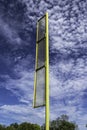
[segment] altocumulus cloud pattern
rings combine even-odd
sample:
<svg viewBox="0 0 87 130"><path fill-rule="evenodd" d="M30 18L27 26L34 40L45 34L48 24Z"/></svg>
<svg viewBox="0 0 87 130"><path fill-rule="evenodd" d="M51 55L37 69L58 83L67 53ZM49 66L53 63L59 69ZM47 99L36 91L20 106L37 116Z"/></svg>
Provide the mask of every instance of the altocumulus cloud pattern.
<svg viewBox="0 0 87 130"><path fill-rule="evenodd" d="M9 124L15 122L29 121L29 122L41 124L44 123L45 112L44 108L32 109L33 92L34 72L35 56L36 22L47 10L49 14L49 33L50 39L49 37L50 43L50 110L51 108L50 116L51 120L55 119L62 114L67 114L70 118L71 121L75 121L79 126L79 130L86 130L85 125L87 122L87 0L63 0L65 1L57 0L15 0L0 0L0 118L0 123Z"/></svg>

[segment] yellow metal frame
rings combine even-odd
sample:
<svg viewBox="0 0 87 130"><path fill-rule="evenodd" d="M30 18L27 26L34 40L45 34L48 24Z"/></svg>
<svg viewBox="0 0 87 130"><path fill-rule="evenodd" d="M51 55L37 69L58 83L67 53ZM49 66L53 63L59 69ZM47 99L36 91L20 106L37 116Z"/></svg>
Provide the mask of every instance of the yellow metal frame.
<svg viewBox="0 0 87 130"><path fill-rule="evenodd" d="M35 63L36 61L35 65L35 69L34 82L34 93L33 104L34 109L35 107L36 95L36 74L37 64L38 58L37 60L38 56L38 42L37 44L38 36L38 22L37 24L37 28L36 35L37 33L36 38L36 59Z"/></svg>
<svg viewBox="0 0 87 130"><path fill-rule="evenodd" d="M45 25L46 23L45 28L45 34L46 48L46 53L45 68L45 76L46 74L45 81L46 79L45 84L45 104L46 102L45 107L45 118L46 130L49 130L49 112L50 114L49 109L49 39L48 24L48 13L46 13L45 16L44 16L40 19L38 20L37 25L37 29L36 44L36 57L35 72L34 87L34 94L33 107L36 108L35 104L36 98L36 71L38 67L37 65L38 61L38 23L41 19L45 17ZM37 106L40 107L42 106Z"/></svg>
<svg viewBox="0 0 87 130"><path fill-rule="evenodd" d="M49 35L48 28L48 13L46 13L46 108L45 112L46 112L45 120L46 126L46 130L49 130L49 38L48 33Z"/></svg>

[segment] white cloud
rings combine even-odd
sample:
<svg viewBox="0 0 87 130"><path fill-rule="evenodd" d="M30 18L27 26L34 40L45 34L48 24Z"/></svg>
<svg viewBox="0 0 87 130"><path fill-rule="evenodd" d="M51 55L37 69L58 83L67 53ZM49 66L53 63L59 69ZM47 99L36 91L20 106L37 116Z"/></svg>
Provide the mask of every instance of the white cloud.
<svg viewBox="0 0 87 130"><path fill-rule="evenodd" d="M4 105L0 107L0 112L1 116L2 114L7 115L5 117L6 121L9 115L11 117L9 118L18 122L25 122L25 121L33 123L37 123L42 124L44 120L44 109L41 110L41 109L38 110L31 107L33 106L29 105ZM43 113L43 117L42 115Z"/></svg>
<svg viewBox="0 0 87 130"><path fill-rule="evenodd" d="M66 62L67 61L61 60L61 61L57 63L57 59L54 60L56 60L55 64L50 67L50 83L51 93L50 91L51 99L51 119L54 119L63 114L67 114L70 118L71 121L76 121L77 124L80 125L82 121L82 125L80 127L87 123L83 120L84 117L87 121L87 113L85 112L85 108L83 107L84 97L83 99L84 92L87 87L87 78L85 74L86 74L87 68L86 68L84 60L82 58L77 60L76 64L75 65L72 59L71 59ZM82 119L82 117L83 114L84 116Z"/></svg>
<svg viewBox="0 0 87 130"><path fill-rule="evenodd" d="M33 74L34 76L33 72L22 71L20 75L21 75L21 78L19 79L12 79L9 77L5 85L6 89L10 90L10 91L19 97L19 101L29 103L32 101L33 97L33 81L34 83L33 78L34 80Z"/></svg>
<svg viewBox="0 0 87 130"><path fill-rule="evenodd" d="M2 34L6 37L11 44L15 44L13 43L20 45L22 41L18 35L17 30L16 32L15 28L12 28L8 23L4 22L4 21L0 16L0 26Z"/></svg>

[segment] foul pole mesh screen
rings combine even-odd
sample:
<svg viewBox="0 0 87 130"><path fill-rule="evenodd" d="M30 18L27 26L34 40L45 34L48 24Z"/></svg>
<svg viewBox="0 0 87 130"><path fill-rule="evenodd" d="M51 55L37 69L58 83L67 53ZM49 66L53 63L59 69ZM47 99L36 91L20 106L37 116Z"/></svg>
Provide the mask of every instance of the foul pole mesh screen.
<svg viewBox="0 0 87 130"><path fill-rule="evenodd" d="M45 64L46 60L46 35L45 37L46 31L46 16L42 17L39 21L38 19L37 26L37 31L36 46L36 61L35 74L34 93L34 107L37 107L44 106L46 101L45 102L46 98L45 100L45 94L46 88L45 90L46 84L46 68Z"/></svg>

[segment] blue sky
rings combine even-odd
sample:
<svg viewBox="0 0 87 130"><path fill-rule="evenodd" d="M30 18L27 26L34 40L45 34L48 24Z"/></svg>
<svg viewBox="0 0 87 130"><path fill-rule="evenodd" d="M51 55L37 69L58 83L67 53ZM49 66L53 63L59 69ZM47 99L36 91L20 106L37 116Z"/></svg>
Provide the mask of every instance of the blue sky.
<svg viewBox="0 0 87 130"><path fill-rule="evenodd" d="M57 0L50 0L52 1L44 0L15 0L17 1L11 0L0 0L0 118L0 123L3 124L8 125L14 122L20 123L26 121L34 123L43 124L45 119L45 108L41 108L35 109L32 108L33 95L34 75L35 64L36 30L36 21L48 11L49 15L49 30L50 52L50 119L52 120L58 117L63 114L68 114L70 121L75 121L79 126L79 130L86 130L85 125L87 122L87 0L63 0L65 1Z"/></svg>

